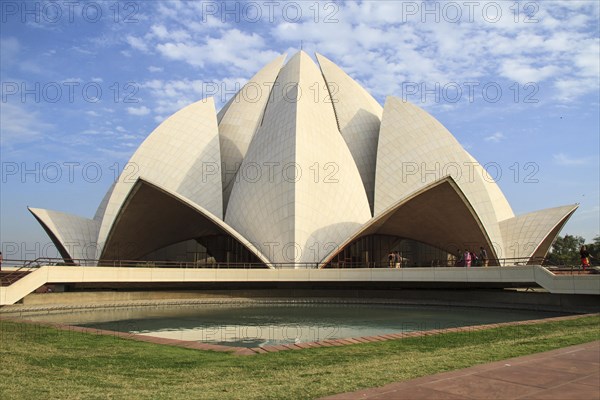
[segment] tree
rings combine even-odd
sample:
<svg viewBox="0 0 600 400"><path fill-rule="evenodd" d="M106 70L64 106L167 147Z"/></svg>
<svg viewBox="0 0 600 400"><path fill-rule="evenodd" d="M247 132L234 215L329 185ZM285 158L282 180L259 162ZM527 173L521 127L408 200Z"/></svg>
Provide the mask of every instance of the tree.
<svg viewBox="0 0 600 400"><path fill-rule="evenodd" d="M566 234L564 237L558 236L552 245L552 249L547 258L550 264L561 265L580 265L580 260L579 251L581 246L584 244L585 240L583 237L570 235ZM600 238L599 236L595 240Z"/></svg>

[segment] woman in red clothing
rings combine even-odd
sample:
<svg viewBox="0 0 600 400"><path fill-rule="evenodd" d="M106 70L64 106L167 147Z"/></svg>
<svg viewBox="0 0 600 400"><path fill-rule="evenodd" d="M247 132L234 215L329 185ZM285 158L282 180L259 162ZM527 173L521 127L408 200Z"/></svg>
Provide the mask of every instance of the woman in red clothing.
<svg viewBox="0 0 600 400"><path fill-rule="evenodd" d="M584 270L588 267L590 266L590 258L592 257L588 251L587 252L587 248L584 244L580 249L581 264Z"/></svg>
<svg viewBox="0 0 600 400"><path fill-rule="evenodd" d="M466 249L463 255L464 266L467 267L471 267L471 263L472 259L471 256L471 252L467 249Z"/></svg>

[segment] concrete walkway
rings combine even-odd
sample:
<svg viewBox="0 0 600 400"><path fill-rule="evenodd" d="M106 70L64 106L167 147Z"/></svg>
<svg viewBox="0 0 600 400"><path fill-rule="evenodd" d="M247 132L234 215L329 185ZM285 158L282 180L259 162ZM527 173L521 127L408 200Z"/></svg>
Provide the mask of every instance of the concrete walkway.
<svg viewBox="0 0 600 400"><path fill-rule="evenodd" d="M325 399L408 399L412 400L455 399L500 399L505 400L522 399L539 400L544 399L569 400L600 400L600 341L501 361L391 384L381 387L330 396Z"/></svg>
<svg viewBox="0 0 600 400"><path fill-rule="evenodd" d="M298 288L302 283L308 287L319 281L321 286L327 282L335 286L359 284L364 287L380 288L382 283L387 287L394 284L413 287L437 289L441 287L460 289L485 287L500 289L513 286L540 287L554 294L600 295L600 274L588 275L557 275L539 265L478 268L450 267L427 267L392 269L388 268L308 269L234 269L186 268L104 267L61 266L42 266L7 287L0 286L0 305L12 305L44 285L61 284L79 284L128 285L132 283L148 285L150 287L159 284L205 284L212 288L226 287L234 283L251 288L261 282L270 285L274 283L288 284Z"/></svg>

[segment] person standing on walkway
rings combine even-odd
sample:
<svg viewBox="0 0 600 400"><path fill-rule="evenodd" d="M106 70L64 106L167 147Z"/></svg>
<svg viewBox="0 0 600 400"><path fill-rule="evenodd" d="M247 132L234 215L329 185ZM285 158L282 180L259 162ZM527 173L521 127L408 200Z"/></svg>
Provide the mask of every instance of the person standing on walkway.
<svg viewBox="0 0 600 400"><path fill-rule="evenodd" d="M396 269L399 269L401 266L401 257L399 251L395 251L395 265Z"/></svg>
<svg viewBox="0 0 600 400"><path fill-rule="evenodd" d="M586 246L584 244L580 249L581 264L583 268L584 271L588 267L590 267L590 258L592 257L588 251Z"/></svg>
<svg viewBox="0 0 600 400"><path fill-rule="evenodd" d="M488 261L489 263L487 251L482 247L480 247L480 254L479 256L482 262L484 267L488 267Z"/></svg>
<svg viewBox="0 0 600 400"><path fill-rule="evenodd" d="M464 252L463 256L464 266L467 267L471 267L471 254L469 250L467 248Z"/></svg>

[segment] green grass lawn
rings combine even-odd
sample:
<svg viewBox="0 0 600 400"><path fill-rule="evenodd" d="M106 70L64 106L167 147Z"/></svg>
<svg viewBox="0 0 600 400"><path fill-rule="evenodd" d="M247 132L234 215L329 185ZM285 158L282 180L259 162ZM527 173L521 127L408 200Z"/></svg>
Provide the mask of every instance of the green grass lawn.
<svg viewBox="0 0 600 400"><path fill-rule="evenodd" d="M133 398L212 399L219 398L242 399L294 399L311 398L383 385L393 382L517 356L530 354L600 339L600 316L591 316L573 320L497 328L483 331L457 333L331 348L321 348L247 356L243 356L157 345L112 337L78 333L33 325L0 321L0 399L57 398Z"/></svg>

